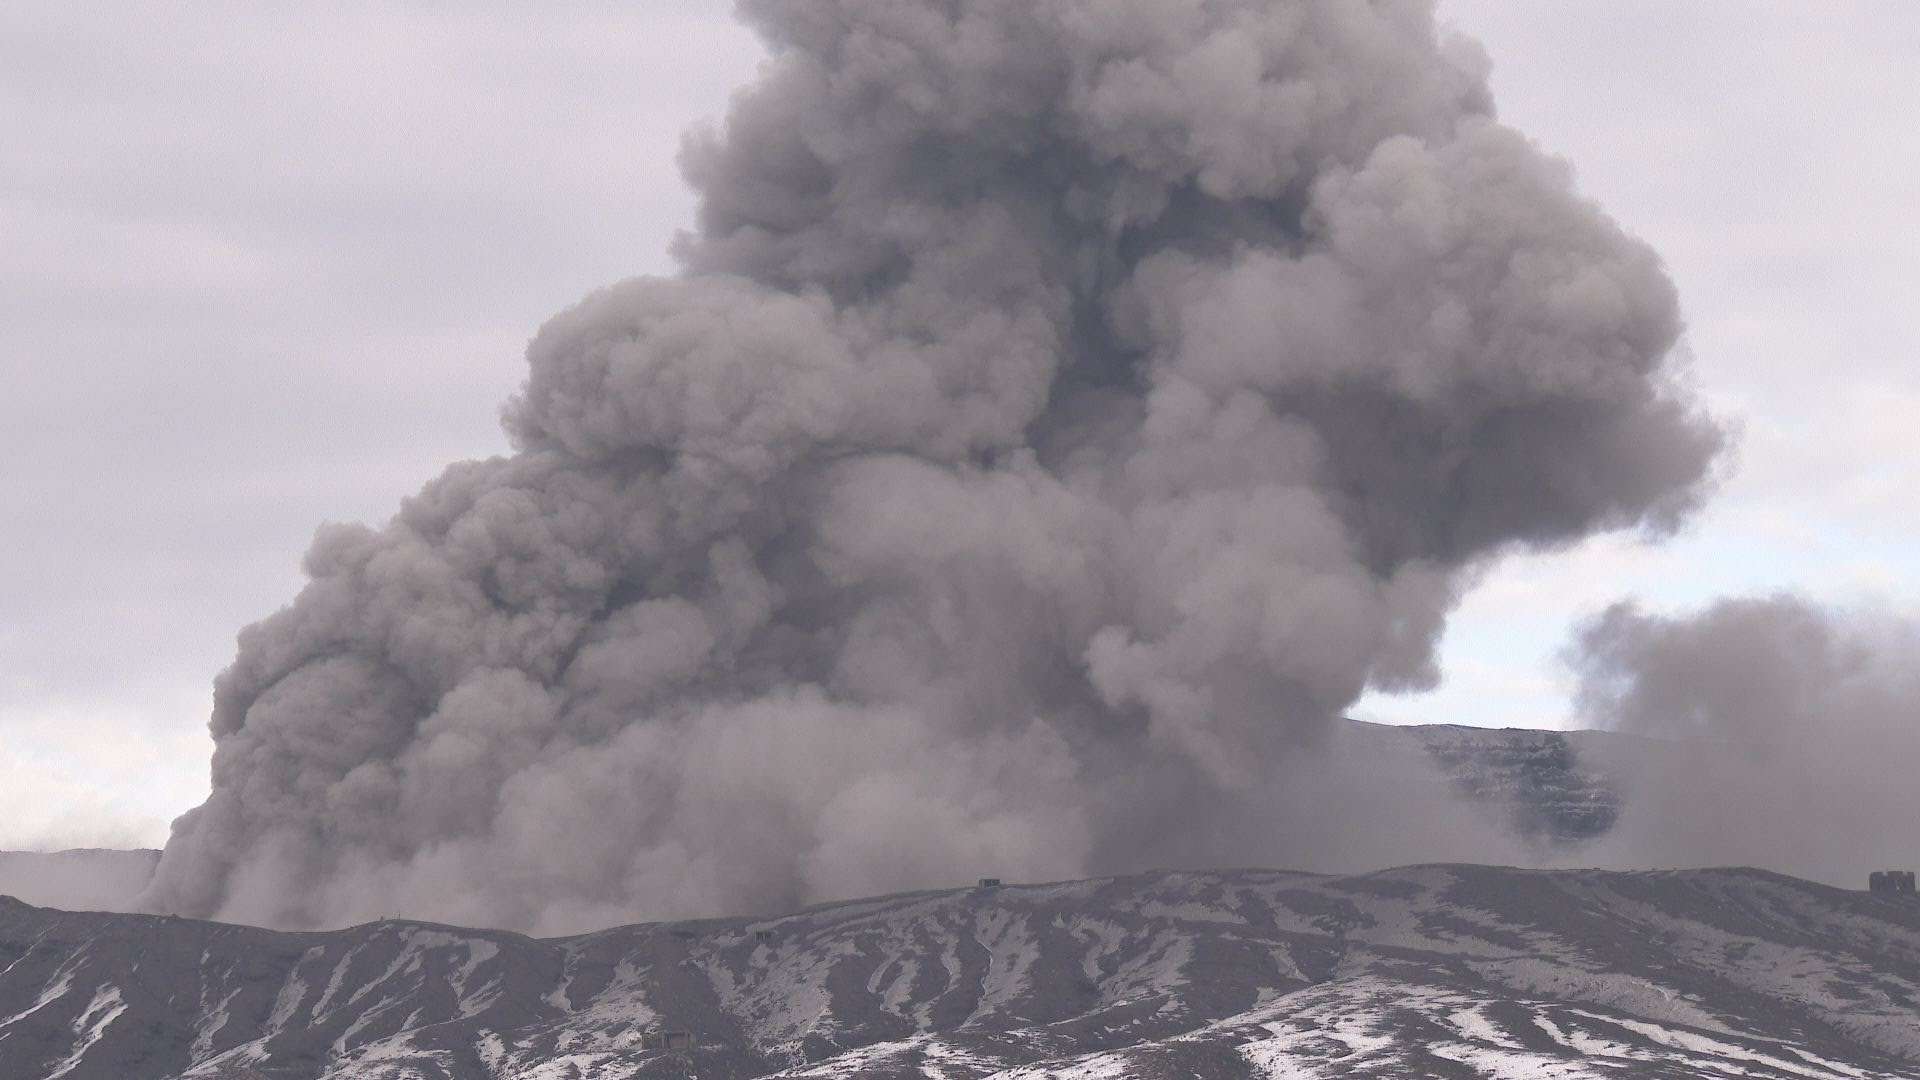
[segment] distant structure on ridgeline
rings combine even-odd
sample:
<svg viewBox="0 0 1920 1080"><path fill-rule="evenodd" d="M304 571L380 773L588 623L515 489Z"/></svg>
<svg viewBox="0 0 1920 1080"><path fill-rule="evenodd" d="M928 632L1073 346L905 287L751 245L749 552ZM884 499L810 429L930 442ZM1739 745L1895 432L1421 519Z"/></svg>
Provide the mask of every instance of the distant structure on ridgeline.
<svg viewBox="0 0 1920 1080"><path fill-rule="evenodd" d="M1869 879L1869 891L1874 894L1887 895L1916 895L1916 874L1911 871L1889 871L1871 872Z"/></svg>
<svg viewBox="0 0 1920 1080"><path fill-rule="evenodd" d="M676 1030L659 1030L651 1029L641 1033L641 1049L648 1050L689 1051L695 1048L697 1040L692 1031Z"/></svg>

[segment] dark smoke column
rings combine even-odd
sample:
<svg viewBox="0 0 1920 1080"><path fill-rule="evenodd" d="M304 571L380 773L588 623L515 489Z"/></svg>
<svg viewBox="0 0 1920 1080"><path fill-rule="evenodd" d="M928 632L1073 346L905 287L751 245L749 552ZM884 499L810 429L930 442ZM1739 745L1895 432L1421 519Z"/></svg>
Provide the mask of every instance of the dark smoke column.
<svg viewBox="0 0 1920 1080"><path fill-rule="evenodd" d="M1284 862L1258 840L1273 768L1368 686L1418 687L1434 680L1432 649L1464 570L1515 545L1555 545L1604 528L1671 525L1693 504L1721 434L1663 388L1678 323L1674 293L1653 254L1572 192L1565 169L1493 119L1476 48L1440 39L1423 3L745 0L776 58L718 134L693 139L684 162L705 203L679 279L624 282L555 317L530 345L528 385L506 410L515 456L453 466L381 529L323 530L296 603L250 629L216 690L213 796L179 821L148 902L165 909L290 925L336 923L392 909L464 922L555 929L971 879L1070 875L1170 857Z"/></svg>

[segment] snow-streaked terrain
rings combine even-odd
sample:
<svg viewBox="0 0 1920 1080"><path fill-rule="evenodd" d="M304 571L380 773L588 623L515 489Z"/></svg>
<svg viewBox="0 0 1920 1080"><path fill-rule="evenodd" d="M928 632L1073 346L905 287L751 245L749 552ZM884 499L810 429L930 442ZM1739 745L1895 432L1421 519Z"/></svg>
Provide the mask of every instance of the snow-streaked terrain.
<svg viewBox="0 0 1920 1080"><path fill-rule="evenodd" d="M0 1076L12 1078L276 1077L597 1080L645 1076L986 1078L1453 1076L1503 1078L1657 1076L1843 1078L1920 1076L1920 906L1750 870L1613 873L1427 865L1349 878L1279 872L1161 873L1075 883L957 890L830 905L779 918L635 926L553 941L395 921L328 933L296 934L149 916L63 913L0 900ZM691 1053L642 1046L648 1030L691 1030L700 1042Z"/></svg>

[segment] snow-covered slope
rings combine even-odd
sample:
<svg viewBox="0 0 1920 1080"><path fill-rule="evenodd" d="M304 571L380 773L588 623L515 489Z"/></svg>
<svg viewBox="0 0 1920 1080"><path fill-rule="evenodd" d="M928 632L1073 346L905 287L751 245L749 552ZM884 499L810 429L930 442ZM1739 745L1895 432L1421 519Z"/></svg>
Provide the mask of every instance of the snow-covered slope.
<svg viewBox="0 0 1920 1080"><path fill-rule="evenodd" d="M1920 906L1746 870L1616 873L1426 866L1348 878L1261 871L1150 874L1117 879L919 894L827 906L779 918L636 926L554 941L396 921L312 935L143 916L63 913L0 900L0 1075L9 1078L277 1077L620 1078L640 1076L979 1077L1661 1076L1908 1077L1920 1075ZM670 1029L697 1035L692 1051L650 1049L642 1036Z"/></svg>

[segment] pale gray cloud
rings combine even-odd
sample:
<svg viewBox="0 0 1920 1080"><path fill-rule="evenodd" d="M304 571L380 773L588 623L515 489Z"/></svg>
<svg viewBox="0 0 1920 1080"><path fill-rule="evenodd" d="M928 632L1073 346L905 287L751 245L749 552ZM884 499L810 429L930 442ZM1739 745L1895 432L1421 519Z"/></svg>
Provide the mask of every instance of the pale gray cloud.
<svg viewBox="0 0 1920 1080"><path fill-rule="evenodd" d="M1841 884L1854 884L1868 868L1902 864L1912 858L1912 823L1920 814L1920 788L1913 783L1912 764L1920 755L1920 624L1876 611L1833 609L1787 594L1724 600L1678 616L1650 614L1629 603L1616 604L1582 625L1566 656L1579 679L1577 701L1583 721L1663 741L1636 771L1623 777L1625 810L1617 827L1585 858L1636 865L1759 865Z"/></svg>
<svg viewBox="0 0 1920 1080"><path fill-rule="evenodd" d="M528 348L529 380L504 413L514 453L450 466L383 527L323 530L296 603L249 628L215 692L213 793L176 824L146 903L161 909L294 926L347 922L384 910L542 930L930 886L981 871L1049 879L1173 862L1296 863L1380 822L1323 821L1317 845L1267 822L1304 815L1276 785L1365 688L1430 685L1435 638L1464 581L1489 557L1614 529L1670 530L1698 503L1723 434L1667 377L1679 311L1657 257L1571 188L1565 170L1491 118L1478 51L1440 38L1423 6L1189 4L751 0L741 6L775 56L719 128L688 144L686 172L703 196L699 232L677 245L686 273L611 284L547 321ZM1340 786L1362 795L1393 780L1359 773Z"/></svg>
<svg viewBox="0 0 1920 1080"><path fill-rule="evenodd" d="M1920 231L1909 225L1920 198L1920 73L1909 60L1920 45L1920 8L1894 0L1866 0L1822 5L1630 2L1517 5L1494 0L1443 0L1442 15L1487 45L1501 115L1573 165L1581 186L1660 253L1680 291L1693 381L1719 414L1738 421L1739 442L1730 474L1704 512L1675 540L1649 546L1625 537L1601 537L1568 551L1508 560L1465 600L1441 653L1448 683L1431 696L1369 699L1366 714L1399 720L1560 726L1579 722L1553 656L1580 618L1628 595L1664 612L1708 604L1717 596L1793 590L1846 606L1872 605L1920 615L1920 436L1911 420L1920 404L1920 307Z"/></svg>
<svg viewBox="0 0 1920 1080"><path fill-rule="evenodd" d="M752 76L759 49L713 2L662 2L484 13L365 4L274 8L13 3L0 13L0 368L0 460L7 461L0 532L0 846L162 840L167 817L204 796L210 679L232 659L233 631L289 600L299 586L298 557L319 520L379 521L446 461L504 451L497 408L525 374L522 345L541 320L596 286L668 267L668 238L695 219L672 159L685 125L722 112L728 90ZM1920 12L1901 2L1819 5L1592 3L1535 7L1446 0L1441 13L1486 43L1500 116L1574 164L1582 188L1661 254L1679 287L1699 391L1744 427L1739 470L1679 540L1655 547L1616 537L1504 561L1464 603L1440 662L1451 682L1438 694L1367 702L1405 719L1549 723L1572 717L1552 656L1575 619L1629 593L1662 608L1783 585L1916 606L1920 560L1906 523L1920 515L1910 404L1920 400L1911 358L1920 239L1903 225L1917 198ZM1188 152L1216 154L1206 183L1231 192L1273 174L1250 133L1291 105L1187 124L1170 102L1233 91L1231 49L1203 64L1158 63L1088 92L1088 121L1157 108L1158 122L1101 135L1148 173ZM1138 651L1113 638L1104 687L1130 701L1178 687L1197 646ZM697 645L686 607L634 613L657 647L607 658L606 668L666 679ZM841 534L854 570L966 532L933 516L914 533ZM898 664L891 621L874 620L848 676L875 691ZM1196 454L1213 469L1294 452L1243 431ZM1084 29L1134 48L1151 7L1120 5ZM522 821L591 819L592 801L546 806L526 790ZM765 715L741 715L716 739L780 746ZM1403 687L1424 681L1426 650L1384 646ZM1022 553L1065 524L1058 508L1020 519ZM1077 573L1072 561L1018 566L1062 597ZM823 848L820 865L852 878L873 849ZM737 820L689 820L686 833L746 842ZM1181 483L1191 468L1171 456L1140 482ZM819 821L886 796L872 779ZM1210 423L1215 413L1165 401L1166 422ZM511 747L507 719L475 716L473 727ZM437 775L421 769L421 821L432 821ZM1195 376L1242 378L1229 349ZM995 509L1018 501L990 485L965 496ZM1250 259L1228 283L1253 283L1272 269ZM1225 575L1190 587L1230 596L1237 583ZM1407 598L1457 583L1407 578ZM571 856L588 868L604 853L585 843ZM1243 539L1259 535L1258 507L1246 508ZM751 614L755 590L735 588L732 603ZM1204 731L1167 733L1204 752ZM1015 747L1045 766L1045 741ZM1231 309L1233 291L1195 294ZM1175 265L1160 300L1180 297ZM907 469L889 482L919 494Z"/></svg>
<svg viewBox="0 0 1920 1080"><path fill-rule="evenodd" d="M504 449L497 408L523 375L522 344L543 317L596 284L667 265L665 247L693 210L673 163L684 127L723 112L728 92L753 72L759 46L711 3L602 4L512 13L386 5L27 4L0 11L0 379L0 459L6 462L0 529L0 847L161 840L167 820L206 790L204 717L213 675L230 659L235 629L286 601L298 586L298 556L320 520L377 520L446 461ZM114 766L135 745L139 765Z"/></svg>

